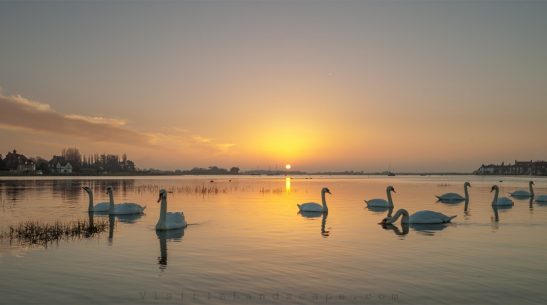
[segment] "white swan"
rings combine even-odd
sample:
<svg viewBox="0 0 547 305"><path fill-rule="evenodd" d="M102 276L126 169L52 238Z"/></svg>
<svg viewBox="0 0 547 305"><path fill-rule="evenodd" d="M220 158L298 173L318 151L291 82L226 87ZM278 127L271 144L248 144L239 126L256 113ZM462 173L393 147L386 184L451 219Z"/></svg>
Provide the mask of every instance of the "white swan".
<svg viewBox="0 0 547 305"><path fill-rule="evenodd" d="M411 215L404 209L399 209L392 217L388 216L382 220L381 224L390 224L396 221L402 214L402 224L437 224L448 223L457 216L448 216L441 213L427 210L419 211Z"/></svg>
<svg viewBox="0 0 547 305"><path fill-rule="evenodd" d="M319 204L314 202L305 203L301 204L297 204L298 207L301 212L313 212L324 213L328 212L328 209L325 197L325 193L327 193L331 194L330 190L328 188L324 187L321 192L322 200L322 205Z"/></svg>
<svg viewBox="0 0 547 305"><path fill-rule="evenodd" d="M364 200L367 205L367 207L385 207L389 208L394 206L392 201L391 192L395 192L395 190L393 186L388 186L386 189L387 197L387 201L383 199L377 199L379 198L368 200Z"/></svg>
<svg viewBox="0 0 547 305"><path fill-rule="evenodd" d="M531 197L534 197L534 192L533 187L534 183L533 181L529 181L529 191L523 190L518 190L514 192L510 193L509 193L511 197L519 198L523 198L523 199Z"/></svg>
<svg viewBox="0 0 547 305"><path fill-rule="evenodd" d="M83 189L87 192L89 199L88 212L108 212L110 203L108 202L104 202L98 203L94 206L93 199L93 193L91 189L89 187L86 186L81 188Z"/></svg>
<svg viewBox="0 0 547 305"><path fill-rule="evenodd" d="M143 213L143 212L146 207L135 203L124 203L114 204L113 192L113 188L109 185L107 188L107 193L109 196L110 201L108 214L113 215L122 215L135 214L139 214Z"/></svg>
<svg viewBox="0 0 547 305"><path fill-rule="evenodd" d="M464 185L464 193L465 197L462 197L460 194L456 193L446 193L440 196L434 196L437 197L438 201L446 203L457 203L463 201L468 201L469 199L468 187L471 187L471 184L469 182L465 182Z"/></svg>
<svg viewBox="0 0 547 305"><path fill-rule="evenodd" d="M159 219L156 225L156 230L168 230L185 228L187 225L183 212L167 212L167 192L162 188L159 193L159 198L157 202L159 203L161 200L160 215Z"/></svg>
<svg viewBox="0 0 547 305"><path fill-rule="evenodd" d="M492 203L493 206L513 206L514 204L512 200L506 197L502 197L498 198L499 194L499 188L497 185L493 185L491 189L491 192L495 191L494 197Z"/></svg>
<svg viewBox="0 0 547 305"><path fill-rule="evenodd" d="M547 195L539 195L535 197L535 201L539 203L547 203Z"/></svg>

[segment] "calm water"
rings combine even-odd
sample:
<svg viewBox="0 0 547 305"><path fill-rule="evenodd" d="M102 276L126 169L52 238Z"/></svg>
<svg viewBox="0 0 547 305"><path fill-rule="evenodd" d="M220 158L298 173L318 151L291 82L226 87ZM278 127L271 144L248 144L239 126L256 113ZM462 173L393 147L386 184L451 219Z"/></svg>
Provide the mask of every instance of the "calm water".
<svg viewBox="0 0 547 305"><path fill-rule="evenodd" d="M147 205L146 214L136 219L112 219L110 230L96 237L63 241L47 246L27 246L5 240L0 241L0 304L7 304L282 304L527 304L547 302L547 205L530 204L528 200L516 200L513 208L499 211L499 222L493 222L491 184L498 183L503 194L516 189L527 189L528 178L427 176L423 177L297 177L288 181L283 177L160 177L92 179L88 178L0 180L0 228L3 232L12 224L27 220L49 222L87 218L87 196L81 186L93 187L96 202L107 201L106 186L113 185L116 200L137 202ZM413 211L429 209L457 216L453 224L444 227L410 228L407 234L400 224L384 230L378 223L386 213L367 210L362 199L385 198L386 185L393 185L397 192L394 196L395 207ZM173 191L168 197L168 211L183 210L190 225L183 231L157 234L154 228L159 212L158 191L161 187ZM296 203L320 200L320 189L325 186L330 188L333 196L328 196L329 212L327 217L309 218L297 214ZM471 181L469 212L463 213L464 204L436 203L434 195L455 191L463 194L463 181ZM537 194L547 194L547 178L535 178Z"/></svg>

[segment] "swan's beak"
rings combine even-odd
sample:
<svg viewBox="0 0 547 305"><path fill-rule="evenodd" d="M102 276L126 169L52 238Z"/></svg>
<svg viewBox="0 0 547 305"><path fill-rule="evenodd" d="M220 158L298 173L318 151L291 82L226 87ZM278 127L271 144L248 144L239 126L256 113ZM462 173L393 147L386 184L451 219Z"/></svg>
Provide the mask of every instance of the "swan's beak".
<svg viewBox="0 0 547 305"><path fill-rule="evenodd" d="M160 194L158 199L157 202L158 204L160 202L162 198L162 194Z"/></svg>

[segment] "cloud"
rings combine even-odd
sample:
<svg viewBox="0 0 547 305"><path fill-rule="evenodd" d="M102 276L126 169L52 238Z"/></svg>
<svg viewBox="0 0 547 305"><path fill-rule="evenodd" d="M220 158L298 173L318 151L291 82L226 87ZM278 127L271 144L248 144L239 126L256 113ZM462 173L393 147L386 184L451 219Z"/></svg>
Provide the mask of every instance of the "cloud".
<svg viewBox="0 0 547 305"><path fill-rule="evenodd" d="M224 153L234 146L234 144L222 144L216 143L211 139L200 136L192 135L188 130L173 129L168 132L148 133L152 143L156 144L163 143L168 147L175 148L186 151L188 150L211 153L215 154Z"/></svg>
<svg viewBox="0 0 547 305"><path fill-rule="evenodd" d="M102 124L106 124L116 126L121 126L126 125L127 121L125 120L109 118L93 116L87 116L75 114L64 115L67 118L81 120L86 121L91 123Z"/></svg>
<svg viewBox="0 0 547 305"><path fill-rule="evenodd" d="M63 114L54 110L50 105L26 99L18 95L10 96L4 95L0 90L0 128L12 130L21 130L32 133L48 133L80 138L93 142L106 142L130 145L148 148L159 148L171 150L188 150L213 153L221 153L226 151L234 145L228 144L217 144L211 139L191 134L187 129L173 129L168 133L154 132L145 132L133 130L127 127L125 120L96 116L89 116L78 114Z"/></svg>

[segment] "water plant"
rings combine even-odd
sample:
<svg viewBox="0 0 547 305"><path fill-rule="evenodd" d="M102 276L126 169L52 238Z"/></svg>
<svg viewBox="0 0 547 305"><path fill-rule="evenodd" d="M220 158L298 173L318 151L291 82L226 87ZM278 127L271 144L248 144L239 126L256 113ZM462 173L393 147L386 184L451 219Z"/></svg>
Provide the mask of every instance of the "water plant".
<svg viewBox="0 0 547 305"><path fill-rule="evenodd" d="M42 245L46 247L51 243L63 240L89 238L97 235L107 230L109 226L108 220L104 219L93 220L91 216L89 219L81 219L65 222L57 221L53 223L46 223L39 221L32 220L24 221L14 225L10 225L6 231L0 233L0 239L8 239L10 243L17 242L23 245Z"/></svg>

